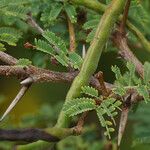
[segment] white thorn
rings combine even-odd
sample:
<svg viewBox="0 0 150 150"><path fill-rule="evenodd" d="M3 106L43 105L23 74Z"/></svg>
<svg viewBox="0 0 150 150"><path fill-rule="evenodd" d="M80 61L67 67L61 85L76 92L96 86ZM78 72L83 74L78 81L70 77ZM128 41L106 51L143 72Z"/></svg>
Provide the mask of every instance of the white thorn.
<svg viewBox="0 0 150 150"><path fill-rule="evenodd" d="M129 108L123 108L122 111L120 119L119 129L118 134L118 140L117 145L120 146L123 135L125 131L125 128L127 123L129 111Z"/></svg>
<svg viewBox="0 0 150 150"><path fill-rule="evenodd" d="M33 83L33 78L31 77L29 77L19 83L22 85L27 85Z"/></svg>
<svg viewBox="0 0 150 150"><path fill-rule="evenodd" d="M29 87L29 85L27 86L23 86L20 90L16 97L15 98L11 103L1 118L0 121L1 122L10 112L19 101L23 96Z"/></svg>
<svg viewBox="0 0 150 150"><path fill-rule="evenodd" d="M83 44L82 53L82 57L84 60L86 53L86 51L85 44Z"/></svg>

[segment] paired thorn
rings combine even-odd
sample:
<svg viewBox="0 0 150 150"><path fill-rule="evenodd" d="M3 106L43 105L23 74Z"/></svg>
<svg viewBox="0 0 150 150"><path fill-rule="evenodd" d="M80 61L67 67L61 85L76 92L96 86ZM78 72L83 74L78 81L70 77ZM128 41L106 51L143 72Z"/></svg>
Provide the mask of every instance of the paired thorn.
<svg viewBox="0 0 150 150"><path fill-rule="evenodd" d="M123 135L125 131L125 128L127 123L129 111L129 108L128 107L124 107L122 110L120 121L118 135L118 140L117 144L119 148L121 143L121 142Z"/></svg>
<svg viewBox="0 0 150 150"><path fill-rule="evenodd" d="M125 131L125 129L128 119L129 111L131 107L131 105L132 95L130 94L128 95L124 98L125 102L125 104L122 109L122 113L121 114L119 127L118 136L118 141L117 144L119 148L120 146L123 135Z"/></svg>
<svg viewBox="0 0 150 150"><path fill-rule="evenodd" d="M0 122L7 116L16 105L21 99L24 95L31 85L33 81L33 78L31 83L31 77L28 78L21 82L22 86L23 85L18 93L15 98L11 103L3 115L0 119Z"/></svg>

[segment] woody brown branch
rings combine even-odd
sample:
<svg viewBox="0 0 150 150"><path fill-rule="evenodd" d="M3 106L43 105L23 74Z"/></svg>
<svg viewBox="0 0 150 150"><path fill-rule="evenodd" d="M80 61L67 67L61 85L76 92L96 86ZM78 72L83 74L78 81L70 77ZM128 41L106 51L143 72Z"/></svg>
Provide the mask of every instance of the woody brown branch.
<svg viewBox="0 0 150 150"><path fill-rule="evenodd" d="M46 69L42 69L31 65L31 66L24 68L23 68L16 66L8 66L4 65L6 66L0 66L0 75L6 76L8 77L15 76L22 79L31 76L33 78L33 82L71 82L75 78L78 73L78 71L72 72L67 72L69 73L63 72L59 72L51 71ZM0 60L5 63L11 65L15 65L17 63L17 59L11 56L10 55L3 52L0 52ZM90 84L99 90L101 89L101 87L98 80L94 77L91 77ZM108 83L105 83L107 87L107 88L111 88L112 85Z"/></svg>
<svg viewBox="0 0 150 150"><path fill-rule="evenodd" d="M80 117L79 118L78 123L77 121L77 126L75 127L76 133L81 134L85 120L89 112L90 111L85 111L87 112L82 113Z"/></svg>
<svg viewBox="0 0 150 150"><path fill-rule="evenodd" d="M10 130L0 129L0 141L12 141L27 142L29 143L34 142L40 140L46 141L49 142L58 142L60 139L59 138L52 135L40 129L39 129L33 128L35 129L24 129Z"/></svg>
<svg viewBox="0 0 150 150"><path fill-rule="evenodd" d="M20 67L14 66L0 66L0 75L7 76L17 76L19 78L26 78L30 76L34 79L33 80L34 83L39 82L60 82L58 83L67 82L72 82L74 78L75 78L78 73L78 71L74 72L68 72L70 73L62 72L57 72L44 69L39 68L32 66L28 67L25 69ZM101 91L101 86L99 82L95 77L91 77L90 81L90 85L91 85L100 91ZM142 97L138 95L136 91L132 89L133 90L130 90L126 93L130 93L134 95L134 98L133 103L136 102L143 100L143 98ZM7 57L3 60L7 60L5 62L7 63L8 60L10 60L9 64L13 62L14 64L14 58L3 52L5 57L6 55ZM111 90L114 86L111 84L105 82L105 87L106 85L107 90L111 91ZM1 52L0 54L0 59L1 57ZM12 59L12 60L10 59L11 57ZM115 94L114 97L116 96ZM15 60L16 62L16 59Z"/></svg>
<svg viewBox="0 0 150 150"><path fill-rule="evenodd" d="M118 31L117 31L113 34L113 38L112 39L116 46L119 50L119 52L118 52L121 57L125 60L131 62L135 65L137 73L143 78L143 74L144 72L142 63L138 60L138 59L133 53L130 49L127 43L127 39L124 35L123 37L122 34Z"/></svg>
<svg viewBox="0 0 150 150"><path fill-rule="evenodd" d="M98 80L101 86L102 95L108 97L109 93L105 85L105 84L103 76L103 72L99 71L95 76Z"/></svg>

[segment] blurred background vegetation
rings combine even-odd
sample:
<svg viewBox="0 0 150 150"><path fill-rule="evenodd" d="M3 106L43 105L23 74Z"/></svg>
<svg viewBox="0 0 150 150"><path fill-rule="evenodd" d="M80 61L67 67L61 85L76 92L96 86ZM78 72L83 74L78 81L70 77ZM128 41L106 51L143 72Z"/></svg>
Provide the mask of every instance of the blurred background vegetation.
<svg viewBox="0 0 150 150"><path fill-rule="evenodd" d="M66 83L39 83L33 85L27 93L3 122L0 122L0 128L33 128L31 127L42 128L52 126L56 123L57 117L64 101L67 92L69 88L70 84ZM11 17L7 17L2 15L0 17L0 27L5 26L11 26L17 28L23 32L23 37L18 41L17 46L13 47L6 44L7 53L17 58L27 58L31 60L34 65L56 71L68 71L60 65L55 65L50 63L50 59L46 54L25 49L23 45L27 42L34 43L34 38L38 38L41 36L36 31L29 26L21 19L22 23L18 21L10 23ZM131 149L142 150L148 150L150 145L150 118L149 120L150 112L150 104L144 104L142 101L142 105L138 106L136 111L130 111L130 117L122 143L121 148L123 150ZM57 150L102 150L106 142L106 140L102 133L97 119L92 116L95 116L91 113L88 117L85 126L86 133L81 136L75 137L69 137L62 141L57 146ZM44 14L50 14L53 3L60 3L59 1L51 0L31 0L29 5L33 16L36 20L44 29L49 29L64 39L69 46L69 41L68 28L63 10L56 18L52 18ZM134 0L129 14L129 18L149 40L150 38L150 32L149 28L150 22L150 0L139 1ZM97 71L102 70L104 73L105 81L112 83L114 82L114 75L111 70L111 65L117 65L121 68L123 73L126 70L124 61L118 57L117 50L113 46L111 42L108 42L104 52L101 57ZM87 33L83 27L87 20L85 19L92 19L92 16L98 16L99 19L101 16L94 12L83 7L74 6L77 13L76 15L77 21L74 26L75 26L77 41L77 48L80 54L83 46L81 45L86 44L86 49L88 48L89 42L86 43L86 39ZM0 114L2 115L10 103L16 95L20 87L18 79L14 78L7 78L0 76ZM143 62L150 61L150 53L145 51L141 46L137 47L139 44L135 37L128 31L128 36L130 40L132 50L139 59ZM10 142L0 142L0 149L12 149L12 146ZM114 142L116 139L117 131L113 136ZM110 1L101 0L104 3L109 3ZM19 22L23 24L19 26ZM139 2L135 5L134 3Z"/></svg>

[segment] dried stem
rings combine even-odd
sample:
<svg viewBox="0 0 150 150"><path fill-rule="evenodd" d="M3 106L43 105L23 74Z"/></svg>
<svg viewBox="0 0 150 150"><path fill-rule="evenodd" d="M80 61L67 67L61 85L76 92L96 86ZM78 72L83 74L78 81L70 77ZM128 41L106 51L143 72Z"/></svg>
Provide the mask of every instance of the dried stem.
<svg viewBox="0 0 150 150"><path fill-rule="evenodd" d="M108 92L106 87L105 84L103 76L103 72L99 71L95 76L99 81L99 82L101 86L102 95L107 97L109 94L109 92Z"/></svg>
<svg viewBox="0 0 150 150"><path fill-rule="evenodd" d="M69 51L73 52L73 50L74 52L76 48L75 35L74 26L69 17L67 16L68 26L70 41L70 46Z"/></svg>
<svg viewBox="0 0 150 150"><path fill-rule="evenodd" d="M76 132L79 134L81 134L85 120L86 116L87 118L88 112L87 110L86 112L85 112L81 115L79 119L76 127L74 128L76 128Z"/></svg>

